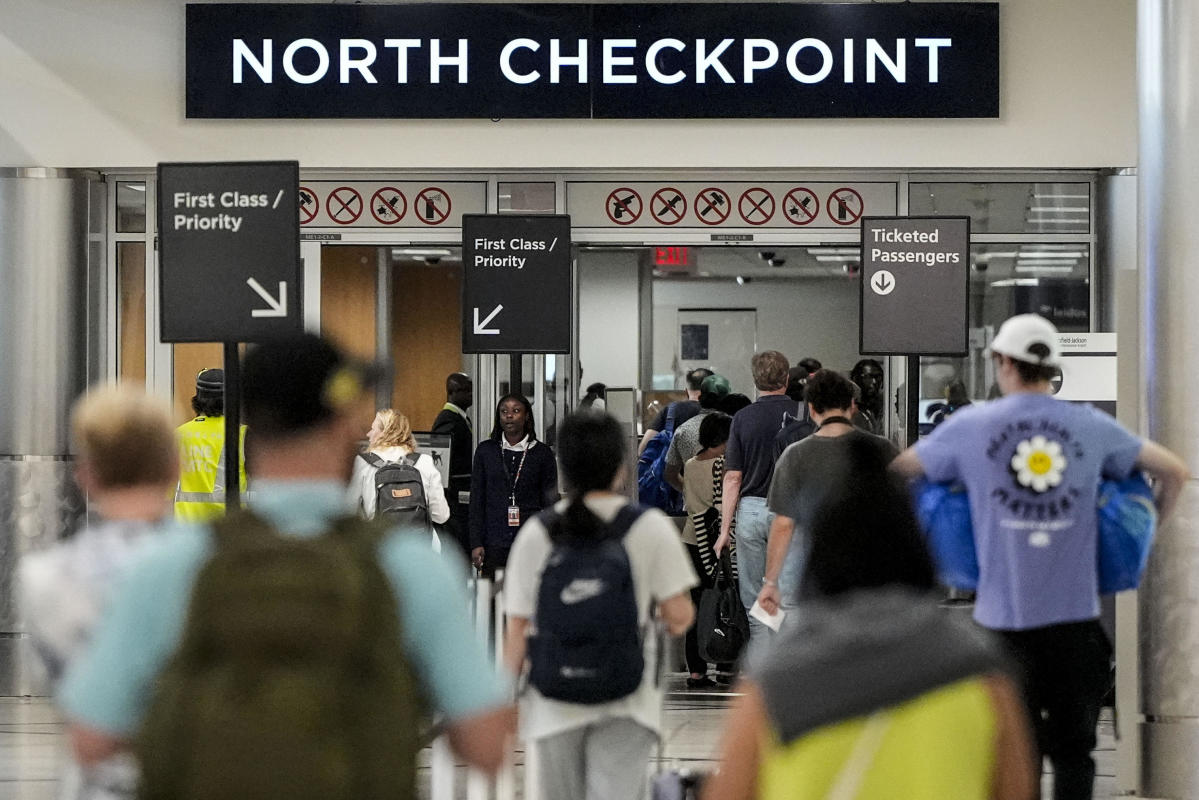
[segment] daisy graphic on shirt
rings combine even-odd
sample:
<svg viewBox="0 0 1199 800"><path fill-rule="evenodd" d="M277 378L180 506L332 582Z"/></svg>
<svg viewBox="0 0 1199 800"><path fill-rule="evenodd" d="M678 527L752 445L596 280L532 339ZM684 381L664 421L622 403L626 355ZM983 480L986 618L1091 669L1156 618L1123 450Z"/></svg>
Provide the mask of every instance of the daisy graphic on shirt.
<svg viewBox="0 0 1199 800"><path fill-rule="evenodd" d="M1038 435L1019 443L1011 460L1010 465L1020 485L1042 494L1061 483L1068 462L1059 443Z"/></svg>

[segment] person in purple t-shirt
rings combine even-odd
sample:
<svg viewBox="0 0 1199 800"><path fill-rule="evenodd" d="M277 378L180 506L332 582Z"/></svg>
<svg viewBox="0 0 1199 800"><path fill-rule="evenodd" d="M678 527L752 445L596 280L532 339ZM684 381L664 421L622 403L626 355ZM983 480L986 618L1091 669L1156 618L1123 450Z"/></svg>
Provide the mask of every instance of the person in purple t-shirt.
<svg viewBox="0 0 1199 800"><path fill-rule="evenodd" d="M1161 518L1170 513L1189 474L1186 465L1168 449L1133 435L1106 414L1090 406L1058 400L1051 395L1051 380L1059 363L1058 333L1053 324L1034 314L1011 317L1001 327L990 349L1003 398L961 409L926 438L900 455L891 466L909 477L925 476L933 482L962 482L968 490L980 568L975 620L1002 635L1025 674L1025 696L1042 755L1049 758L1054 768L1054 798L1091 798L1095 768L1091 755L1101 703L1110 683L1110 645L1100 625L1097 571L1097 493L1101 479L1123 479L1139 468L1158 479L1158 505Z"/></svg>

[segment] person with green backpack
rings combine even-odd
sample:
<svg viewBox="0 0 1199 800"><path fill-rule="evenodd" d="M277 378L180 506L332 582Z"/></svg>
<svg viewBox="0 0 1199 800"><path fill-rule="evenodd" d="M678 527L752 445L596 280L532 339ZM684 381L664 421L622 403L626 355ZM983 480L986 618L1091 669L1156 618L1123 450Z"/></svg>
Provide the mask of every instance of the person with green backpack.
<svg viewBox="0 0 1199 800"><path fill-rule="evenodd" d="M505 683L490 662L468 619L464 570L429 549L426 538L381 521L359 520L345 504L346 488L361 419L368 409L377 369L348 361L336 348L312 335L259 344L247 353L243 367L245 421L254 431L250 453L254 493L250 508L209 524L173 528L129 571L89 649L66 675L59 696L77 758L85 765L132 748L142 768L141 798L218 800L415 798L416 758L429 717L441 716L451 744L465 762L488 771L497 770L515 722Z"/></svg>

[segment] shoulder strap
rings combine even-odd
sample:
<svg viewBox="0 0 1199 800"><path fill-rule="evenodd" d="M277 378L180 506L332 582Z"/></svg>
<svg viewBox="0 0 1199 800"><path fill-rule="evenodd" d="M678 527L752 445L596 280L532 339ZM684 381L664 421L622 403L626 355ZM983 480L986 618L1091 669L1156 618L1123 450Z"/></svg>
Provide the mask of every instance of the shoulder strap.
<svg viewBox="0 0 1199 800"><path fill-rule="evenodd" d="M417 466L417 462L419 458L419 453L414 451L406 454L402 460L406 463L414 468L418 467Z"/></svg>
<svg viewBox="0 0 1199 800"><path fill-rule="evenodd" d="M675 426L675 417L676 403L671 402L667 408L666 425L665 430L673 434Z"/></svg>
<svg viewBox="0 0 1199 800"><path fill-rule="evenodd" d="M359 455L369 464L377 468L383 465L387 462L375 453L368 451Z"/></svg>
<svg viewBox="0 0 1199 800"><path fill-rule="evenodd" d="M645 511L647 509L635 503L629 503L622 507L607 526L609 538L622 539Z"/></svg>

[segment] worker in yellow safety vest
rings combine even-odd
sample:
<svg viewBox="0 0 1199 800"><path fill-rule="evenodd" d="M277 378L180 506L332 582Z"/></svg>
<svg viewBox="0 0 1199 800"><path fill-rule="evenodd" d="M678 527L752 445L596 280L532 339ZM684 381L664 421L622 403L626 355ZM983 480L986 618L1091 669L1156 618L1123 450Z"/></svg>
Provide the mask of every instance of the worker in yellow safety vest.
<svg viewBox="0 0 1199 800"><path fill-rule="evenodd" d="M225 510L225 471L224 454L225 430L224 407L224 372L220 369L204 369L198 375L196 381L196 393L191 402L196 418L178 427L177 431L181 462L180 477L175 496L175 514L177 519L191 521L204 521L223 515ZM244 454L246 426L242 425L241 430L240 486L243 493L247 485Z"/></svg>

